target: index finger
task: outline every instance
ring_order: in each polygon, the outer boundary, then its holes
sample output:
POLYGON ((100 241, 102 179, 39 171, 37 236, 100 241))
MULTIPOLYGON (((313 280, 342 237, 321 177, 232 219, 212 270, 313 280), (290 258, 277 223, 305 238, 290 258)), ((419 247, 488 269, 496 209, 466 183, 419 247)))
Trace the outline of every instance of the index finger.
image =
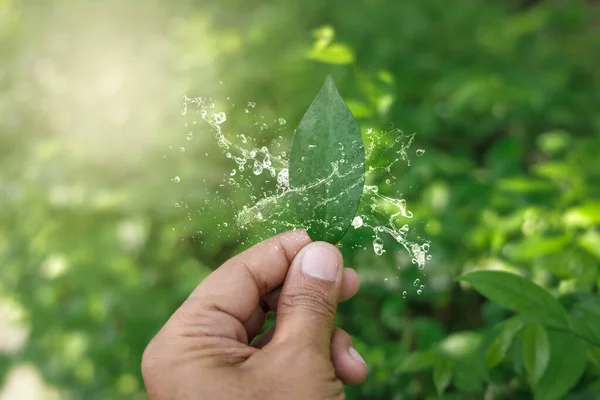
POLYGON ((195 334, 228 337, 240 341, 247 341, 247 335, 243 325, 251 316, 258 305, 262 296, 283 284, 290 265, 297 253, 312 240, 303 229, 283 233, 259 243, 229 260, 208 276, 193 292, 176 313, 184 317, 184 321, 190 322, 198 328, 195 334))

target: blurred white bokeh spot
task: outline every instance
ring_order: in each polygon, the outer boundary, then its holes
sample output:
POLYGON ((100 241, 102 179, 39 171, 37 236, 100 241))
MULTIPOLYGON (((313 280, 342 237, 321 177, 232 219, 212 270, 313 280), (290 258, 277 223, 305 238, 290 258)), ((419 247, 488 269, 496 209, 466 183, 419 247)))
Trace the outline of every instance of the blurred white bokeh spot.
POLYGON ((44 382, 36 368, 29 364, 18 364, 13 367, 8 374, 4 385, 0 391, 0 400, 12 400, 16 399, 23 400, 56 400, 60 398, 57 390, 49 386, 44 382))
POLYGON ((24 320, 25 312, 20 304, 8 298, 0 298, 0 352, 11 354, 13 354, 19 351, 25 343, 29 334, 29 327, 23 322, 24 320))

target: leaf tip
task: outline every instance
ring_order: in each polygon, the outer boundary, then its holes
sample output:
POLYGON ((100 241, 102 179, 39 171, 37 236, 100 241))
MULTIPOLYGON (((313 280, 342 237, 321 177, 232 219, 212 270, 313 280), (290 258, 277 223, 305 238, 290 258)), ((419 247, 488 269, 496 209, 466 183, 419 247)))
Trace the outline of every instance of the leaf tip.
POLYGON ((332 89, 338 90, 337 89, 334 80, 331 74, 328 74, 323 85, 323 88, 332 89))

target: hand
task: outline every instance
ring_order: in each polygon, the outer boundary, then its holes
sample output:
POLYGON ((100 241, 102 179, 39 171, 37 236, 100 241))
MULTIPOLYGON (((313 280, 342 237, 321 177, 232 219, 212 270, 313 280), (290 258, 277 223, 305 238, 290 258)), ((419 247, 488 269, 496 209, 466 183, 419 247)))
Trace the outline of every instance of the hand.
POLYGON ((341 254, 335 246, 322 242, 312 242, 306 232, 297 230, 275 236, 230 259, 203 281, 168 321, 144 351, 142 370, 149 398, 154 400, 171 399, 343 399, 343 384, 359 384, 367 377, 367 367, 352 345, 350 335, 335 326, 334 319, 338 302, 352 297, 359 289, 359 277, 352 269, 344 269, 341 254), (262 329, 267 311, 277 311, 275 326, 249 344, 262 329))

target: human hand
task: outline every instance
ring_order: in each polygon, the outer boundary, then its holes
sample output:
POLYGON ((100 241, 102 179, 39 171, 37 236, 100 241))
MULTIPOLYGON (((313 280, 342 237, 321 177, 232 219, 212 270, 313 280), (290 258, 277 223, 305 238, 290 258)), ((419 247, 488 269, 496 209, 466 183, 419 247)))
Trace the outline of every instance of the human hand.
POLYGON ((148 395, 151 400, 174 399, 343 399, 343 384, 359 384, 367 377, 367 366, 352 345, 351 337, 343 330, 335 327, 334 319, 338 302, 354 296, 359 288, 359 277, 352 269, 344 269, 341 254, 335 246, 322 242, 312 242, 305 231, 296 230, 277 235, 230 259, 206 278, 174 314, 146 348, 142 362, 142 371, 148 395), (267 311, 277 311, 275 326, 254 340, 264 324, 267 311))

